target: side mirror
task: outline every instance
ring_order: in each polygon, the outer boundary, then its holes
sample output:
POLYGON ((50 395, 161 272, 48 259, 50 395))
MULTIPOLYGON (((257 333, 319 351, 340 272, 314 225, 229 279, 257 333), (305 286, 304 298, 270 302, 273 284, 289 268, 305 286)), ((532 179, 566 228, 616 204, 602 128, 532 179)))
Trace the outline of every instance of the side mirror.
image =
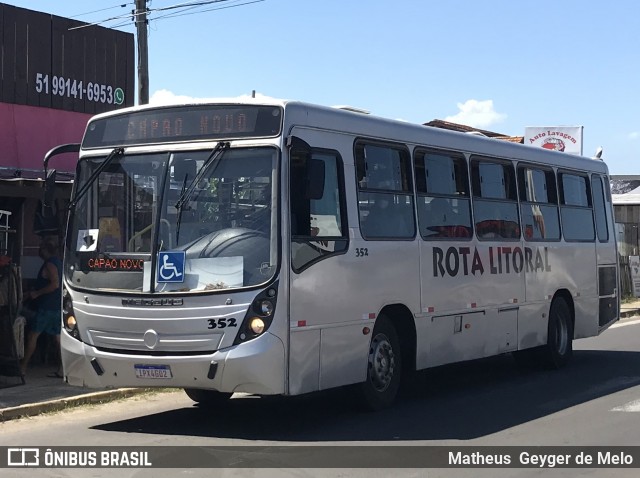
POLYGON ((325 180, 325 165, 324 161, 316 159, 308 159, 307 164, 307 189, 306 193, 307 199, 314 200, 319 200, 324 196, 325 180))
POLYGON ((297 189, 307 200, 317 200, 322 198, 324 194, 325 180, 325 165, 324 161, 312 158, 312 151, 310 145, 303 140, 294 136, 288 137, 288 145, 290 148, 290 155, 292 166, 292 170, 297 170, 293 181, 302 180, 304 190, 297 189))
POLYGON ((68 153, 78 153, 80 149, 80 143, 73 143, 71 144, 64 144, 53 148, 46 153, 43 162, 45 179, 43 203, 44 207, 49 207, 53 204, 55 193, 55 189, 56 169, 48 170, 48 162, 55 156, 68 153))
POLYGON ((52 169, 47 171, 44 185, 43 204, 46 207, 51 207, 54 203, 56 187, 56 169, 52 169))

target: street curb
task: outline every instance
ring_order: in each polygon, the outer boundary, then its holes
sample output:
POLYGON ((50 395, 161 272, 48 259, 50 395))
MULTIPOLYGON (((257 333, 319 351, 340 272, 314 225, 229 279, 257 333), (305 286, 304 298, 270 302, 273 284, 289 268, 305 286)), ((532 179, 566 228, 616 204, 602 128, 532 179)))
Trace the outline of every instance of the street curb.
POLYGON ((124 388, 118 389, 91 393, 53 400, 0 409, 0 422, 26 417, 35 416, 44 413, 63 410, 75 406, 89 404, 102 403, 118 399, 125 398, 144 393, 150 392, 155 389, 143 388, 124 388))
POLYGON ((640 309, 621 309, 620 314, 620 318, 627 318, 640 315, 640 309))

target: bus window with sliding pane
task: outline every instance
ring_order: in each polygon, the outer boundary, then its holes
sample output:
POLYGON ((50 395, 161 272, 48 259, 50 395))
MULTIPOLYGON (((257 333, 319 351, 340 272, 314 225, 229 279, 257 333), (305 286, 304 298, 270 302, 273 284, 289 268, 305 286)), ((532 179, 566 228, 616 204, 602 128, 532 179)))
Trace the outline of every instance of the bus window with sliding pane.
POLYGON ((558 172, 558 182, 560 189, 560 196, 562 228, 565 241, 580 242, 591 242, 595 240, 595 230, 589 182, 587 175, 565 172, 558 172))
POLYGON ((358 197, 360 228, 361 234, 365 240, 386 239, 390 240, 399 239, 412 239, 415 235, 415 221, 413 209, 413 197, 409 154, 404 145, 388 144, 361 141, 356 142, 355 153, 358 187, 358 197))
POLYGON ((520 193, 520 200, 521 220, 524 236, 527 241, 559 241, 560 233, 555 176, 552 170, 543 169, 536 166, 520 165, 518 169, 518 177, 520 193))
POLYGON ((453 152, 436 150, 417 150, 415 154, 415 170, 419 227, 421 235, 425 240, 436 240, 445 239, 470 240, 472 235, 468 177, 466 161, 462 154, 453 152))
POLYGON ((475 228, 477 237, 482 240, 518 240, 520 236, 520 229, 515 178, 515 173, 511 163, 490 159, 472 157, 471 168, 472 189, 474 198, 473 205, 475 228))

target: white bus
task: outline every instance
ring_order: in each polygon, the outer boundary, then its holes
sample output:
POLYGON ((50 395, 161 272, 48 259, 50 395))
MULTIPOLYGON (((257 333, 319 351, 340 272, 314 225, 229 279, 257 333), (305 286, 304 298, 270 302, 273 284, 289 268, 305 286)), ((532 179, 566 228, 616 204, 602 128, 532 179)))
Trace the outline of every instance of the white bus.
POLYGON ((80 150, 74 192, 71 200, 64 261, 62 353, 65 379, 69 384, 93 387, 181 387, 196 402, 215 405, 239 391, 262 395, 294 395, 353 384, 373 410, 393 403, 403 372, 507 353, 558 368, 571 358, 573 339, 598 335, 619 317, 617 253, 607 167, 603 161, 304 103, 250 100, 158 107, 136 107, 99 115, 89 121, 81 146, 65 145, 49 152, 44 165, 59 152, 80 150))

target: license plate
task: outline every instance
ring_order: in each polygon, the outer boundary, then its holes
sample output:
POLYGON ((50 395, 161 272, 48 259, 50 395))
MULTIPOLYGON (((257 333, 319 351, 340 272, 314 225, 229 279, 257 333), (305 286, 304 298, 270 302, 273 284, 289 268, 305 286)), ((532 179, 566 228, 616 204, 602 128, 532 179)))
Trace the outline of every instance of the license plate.
POLYGON ((143 365, 137 364, 134 366, 137 379, 138 378, 145 379, 171 379, 172 377, 170 366, 166 365, 143 365))

